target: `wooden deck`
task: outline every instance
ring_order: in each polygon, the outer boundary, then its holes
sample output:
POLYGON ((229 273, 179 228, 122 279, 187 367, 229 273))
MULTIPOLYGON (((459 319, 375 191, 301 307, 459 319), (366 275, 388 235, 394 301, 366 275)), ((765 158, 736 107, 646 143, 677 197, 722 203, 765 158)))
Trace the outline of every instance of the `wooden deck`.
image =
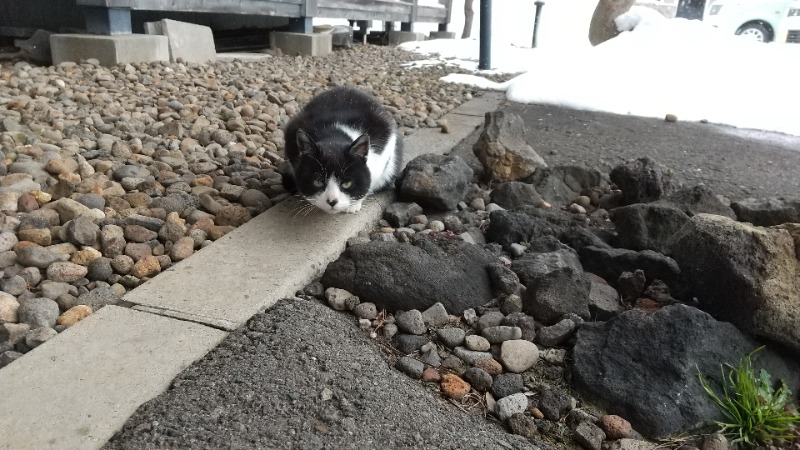
POLYGON ((75 0, 78 6, 108 9, 204 13, 234 14, 281 17, 297 19, 320 17, 354 20, 374 20, 409 23, 421 22, 447 24, 450 20, 452 0, 438 0, 442 7, 428 6, 430 2, 419 4, 421 0, 75 0))

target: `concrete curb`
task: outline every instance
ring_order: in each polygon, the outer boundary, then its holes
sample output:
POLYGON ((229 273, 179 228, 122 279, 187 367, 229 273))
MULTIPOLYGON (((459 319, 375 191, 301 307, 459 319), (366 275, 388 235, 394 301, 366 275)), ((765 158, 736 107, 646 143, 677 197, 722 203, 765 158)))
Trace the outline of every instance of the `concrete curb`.
MULTIPOLYGON (((125 422, 138 406, 163 392, 177 374, 217 345, 232 330, 244 324, 251 316, 272 306, 280 299, 289 296, 322 273, 325 267, 341 253, 347 239, 372 226, 380 219, 383 208, 393 200, 389 192, 372 197, 358 214, 332 216, 316 211, 305 217, 293 216, 297 204, 290 199, 272 208, 191 257, 127 294, 123 299, 134 305, 132 309, 108 306, 0 371, 0 449, 99 449, 125 422)), ((446 153, 483 123, 483 113, 496 109, 504 98, 502 94, 489 93, 466 103, 446 116, 450 127, 448 135, 433 129, 420 129, 405 140, 405 163, 422 153, 446 153)))

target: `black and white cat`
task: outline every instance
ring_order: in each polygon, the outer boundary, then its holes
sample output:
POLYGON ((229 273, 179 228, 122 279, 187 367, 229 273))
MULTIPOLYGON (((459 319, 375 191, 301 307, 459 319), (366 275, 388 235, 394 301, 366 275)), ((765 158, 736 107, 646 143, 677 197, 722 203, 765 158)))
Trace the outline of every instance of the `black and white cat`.
POLYGON ((402 158, 402 139, 397 126, 390 113, 371 96, 360 90, 351 88, 334 88, 317 95, 290 121, 285 130, 285 151, 293 173, 284 175, 284 183, 290 192, 294 188, 308 201, 323 211, 333 214, 342 212, 355 213, 361 209, 362 203, 367 196, 391 184, 399 171, 402 158))

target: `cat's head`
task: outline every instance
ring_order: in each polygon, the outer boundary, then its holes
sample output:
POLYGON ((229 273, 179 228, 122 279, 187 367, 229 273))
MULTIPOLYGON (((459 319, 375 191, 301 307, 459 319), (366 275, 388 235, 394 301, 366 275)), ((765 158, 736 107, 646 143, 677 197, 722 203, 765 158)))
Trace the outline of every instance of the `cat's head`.
POLYGON ((303 130, 298 129, 296 139, 300 157, 294 172, 298 190, 308 201, 324 211, 333 214, 350 210, 360 202, 369 192, 371 177, 366 163, 369 147, 369 137, 363 134, 353 141, 345 136, 336 136, 316 142, 303 130))

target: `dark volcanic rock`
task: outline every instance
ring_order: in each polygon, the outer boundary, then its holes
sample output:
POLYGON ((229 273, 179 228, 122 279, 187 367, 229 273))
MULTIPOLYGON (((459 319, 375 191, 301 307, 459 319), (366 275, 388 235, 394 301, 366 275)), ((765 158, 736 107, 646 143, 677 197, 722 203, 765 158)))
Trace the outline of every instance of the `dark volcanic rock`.
POLYGON ((707 186, 701 185, 679 189, 662 201, 664 201, 677 206, 690 216, 702 213, 721 215, 731 218, 736 218, 735 214, 731 207, 721 202, 707 186))
POLYGON ((676 235, 672 253, 683 269, 684 275, 693 293, 700 300, 700 307, 718 319, 732 322, 745 331, 781 342, 800 352, 800 261, 796 258, 793 239, 785 230, 761 228, 719 216, 701 214, 693 217, 684 229, 676 235))
POLYGON ((543 392, 539 401, 538 407, 548 420, 554 421, 558 421, 570 411, 575 408, 576 401, 568 394, 564 391, 556 387, 553 387, 543 392))
POLYGON ((589 309, 591 317, 595 320, 605 321, 617 314, 621 310, 621 305, 619 299, 619 293, 610 285, 592 280, 591 288, 589 298, 589 309))
POLYGON ((593 228, 572 228, 561 235, 560 240, 567 245, 579 252, 583 247, 593 246, 599 248, 612 248, 609 242, 616 238, 616 235, 605 230, 593 228))
POLYGON ((468 186, 473 176, 473 171, 462 159, 456 156, 425 154, 410 161, 397 181, 399 199, 404 202, 416 202, 421 206, 441 210, 454 210, 459 202, 463 200, 468 186))
POLYGON ((800 198, 788 198, 780 197, 778 198, 754 199, 752 198, 733 203, 732 202, 731 207, 735 213, 739 221, 751 223, 758 226, 770 226, 779 225, 785 223, 800 223, 800 198))
POLYGON ((680 209, 672 205, 660 203, 639 203, 614 209, 610 213, 610 217, 614 224, 618 233, 617 242, 619 247, 635 250, 651 250, 662 253, 667 253, 669 249, 669 242, 673 235, 689 220, 689 216, 680 209))
POLYGON ((568 267, 581 271, 583 270, 577 253, 571 249, 567 248, 563 248, 551 252, 535 253, 527 253, 513 261, 511 269, 517 274, 521 282, 528 288, 533 288, 537 283, 541 279, 547 274, 553 271, 568 267))
POLYGON ((544 236, 553 236, 557 237, 575 227, 582 226, 583 222, 575 216, 564 211, 553 209, 546 209, 526 207, 513 211, 501 210, 490 213, 490 224, 486 232, 486 237, 489 242, 496 242, 504 247, 507 251, 512 243, 529 242, 544 236))
POLYGON ((554 324, 565 314, 573 313, 585 319, 590 319, 589 300, 591 288, 591 279, 583 272, 570 267, 566 267, 549 272, 545 275, 533 286, 528 288, 523 299, 523 311, 530 314, 546 325, 554 324))
POLYGON ((458 240, 435 240, 427 238, 417 239, 414 245, 378 241, 350 246, 338 259, 329 265, 321 281, 325 287, 337 287, 345 289, 358 296, 362 302, 371 302, 390 311, 415 309, 424 310, 440 301, 449 313, 459 315, 466 309, 483 305, 493 298, 487 266, 496 260, 481 247, 458 240))
MULTIPOLYGON (((627 311, 606 322, 585 323, 578 332, 572 365, 573 379, 579 391, 605 408, 611 414, 617 414, 629 420, 635 429, 652 438, 665 437, 681 431, 688 431, 703 423, 723 419, 720 411, 703 389, 698 380, 698 371, 711 380, 719 392, 720 364, 737 364, 742 358, 760 345, 729 323, 719 322, 700 310, 684 305, 672 305, 651 313, 636 309, 627 311)), ((784 379, 795 393, 798 385, 798 366, 767 349, 754 354, 755 367, 766 369, 775 379, 784 379)))
POLYGON ((534 186, 530 184, 516 181, 502 183, 492 190, 490 197, 490 201, 506 209, 515 209, 524 206, 531 206, 536 207, 540 206, 542 202, 542 198, 537 192, 534 186))
POLYGON ((686 287, 682 284, 681 271, 676 261, 662 254, 648 250, 638 252, 633 250, 606 248, 600 248, 589 246, 581 249, 580 254, 580 259, 585 271, 590 272, 612 283, 618 279, 625 272, 635 272, 638 268, 644 271, 648 283, 655 279, 661 280, 667 284, 674 296, 679 299, 685 299, 689 296, 686 287))
POLYGON ((501 263, 500 262, 489 265, 488 269, 493 288, 498 295, 510 295, 518 292, 520 288, 520 281, 516 273, 501 263))
POLYGON ((617 185, 622 192, 622 201, 624 205, 636 203, 643 203, 655 201, 670 193, 673 189, 669 170, 649 157, 644 157, 616 166, 610 173, 611 181, 617 185))
POLYGON ((569 204, 584 191, 594 188, 605 188, 607 184, 603 176, 598 170, 577 166, 558 166, 536 171, 529 181, 536 187, 537 191, 547 202, 561 204, 569 204))
POLYGON ((396 202, 389 205, 383 213, 383 218, 389 222, 394 227, 403 227, 407 225, 412 217, 423 213, 423 209, 415 203, 396 202))

